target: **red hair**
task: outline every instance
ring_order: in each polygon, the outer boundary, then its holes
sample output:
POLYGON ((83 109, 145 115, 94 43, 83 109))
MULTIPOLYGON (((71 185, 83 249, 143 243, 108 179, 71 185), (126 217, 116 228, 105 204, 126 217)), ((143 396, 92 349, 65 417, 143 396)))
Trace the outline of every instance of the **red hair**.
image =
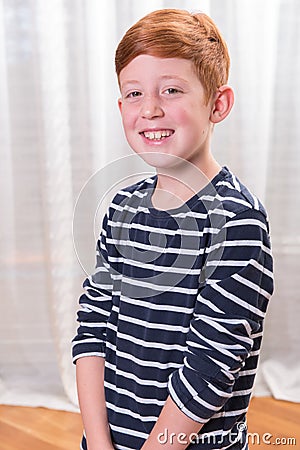
POLYGON ((203 85, 207 103, 219 87, 227 83, 229 73, 230 61, 227 46, 218 29, 210 17, 202 13, 191 13, 187 11, 176 9, 163 9, 152 12, 141 19, 128 30, 118 45, 115 56, 115 66, 118 79, 122 69, 128 65, 135 57, 144 54, 165 58, 181 58, 192 61, 197 75, 203 85))

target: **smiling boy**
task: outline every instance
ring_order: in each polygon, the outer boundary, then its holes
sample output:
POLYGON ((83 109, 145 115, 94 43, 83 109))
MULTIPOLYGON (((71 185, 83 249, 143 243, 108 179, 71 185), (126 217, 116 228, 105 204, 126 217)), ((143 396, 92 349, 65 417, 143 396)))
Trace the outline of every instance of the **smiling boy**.
POLYGON ((228 85, 229 58, 226 45, 212 20, 203 14, 193 14, 179 10, 160 10, 149 14, 128 30, 116 50, 116 67, 121 95, 119 106, 126 138, 133 150, 156 169, 157 174, 119 192, 115 197, 103 221, 103 228, 97 244, 97 265, 95 273, 84 282, 85 292, 80 299, 81 308, 78 314, 80 325, 74 341, 73 353, 76 366, 79 400, 85 431, 81 448, 91 450, 132 449, 155 450, 160 449, 247 449, 246 428, 246 414, 254 382, 262 336, 264 317, 273 288, 271 254, 266 213, 261 204, 226 167, 221 167, 211 154, 210 143, 214 125, 226 118, 233 105, 233 91, 228 85))
MULTIPOLYGON (((233 92, 229 86, 220 86, 214 96, 207 101, 204 88, 197 75, 192 61, 179 58, 164 58, 145 54, 136 57, 122 69, 119 76, 120 88, 122 96, 119 102, 123 125, 127 140, 133 150, 156 168, 173 164, 162 155, 170 155, 181 158, 199 168, 209 181, 220 171, 221 167, 214 159, 210 151, 210 140, 213 123, 219 122, 227 116, 233 104, 233 92)), ((187 186, 179 182, 182 178, 180 164, 178 170, 173 174, 174 188, 170 191, 178 196, 187 186)), ((158 177, 157 187, 161 187, 161 183, 166 182, 165 191, 169 191, 170 177, 158 177)), ((191 194, 189 189, 183 196, 182 200, 187 200, 191 194)))

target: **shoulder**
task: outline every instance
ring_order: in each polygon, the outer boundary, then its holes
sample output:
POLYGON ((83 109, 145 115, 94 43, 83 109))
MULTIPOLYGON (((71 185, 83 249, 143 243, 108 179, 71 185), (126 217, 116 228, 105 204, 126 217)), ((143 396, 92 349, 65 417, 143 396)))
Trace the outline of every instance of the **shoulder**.
POLYGON ((206 213, 207 227, 215 234, 224 229, 232 228, 235 233, 240 233, 245 236, 249 235, 249 232, 255 228, 268 235, 269 233, 269 226, 267 214, 265 208, 256 196, 227 168, 224 166, 217 176, 213 179, 208 187, 203 194, 199 196, 199 209, 204 206, 206 213))
POLYGON ((215 189, 216 197, 221 204, 223 209, 228 213, 228 218, 236 219, 239 217, 260 217, 262 221, 268 222, 267 213, 265 208, 258 198, 225 166, 220 173, 219 176, 214 185, 215 189))
POLYGON ((118 191, 118 192, 115 197, 120 196, 125 196, 130 197, 138 192, 143 192, 151 190, 151 193, 156 183, 156 175, 153 175, 153 176, 140 180, 135 183, 125 187, 118 191))
POLYGON ((109 217, 117 211, 121 212, 124 211, 135 213, 142 210, 147 210, 147 203, 146 198, 152 197, 151 196, 156 183, 156 176, 152 176, 141 180, 137 182, 126 187, 120 189, 114 196, 110 204, 108 212, 109 217))
POLYGON ((151 193, 151 195, 156 183, 156 176, 152 176, 154 177, 150 177, 141 180, 135 183, 121 189, 117 192, 112 201, 112 203, 117 204, 124 202, 124 200, 132 198, 141 199, 151 193))

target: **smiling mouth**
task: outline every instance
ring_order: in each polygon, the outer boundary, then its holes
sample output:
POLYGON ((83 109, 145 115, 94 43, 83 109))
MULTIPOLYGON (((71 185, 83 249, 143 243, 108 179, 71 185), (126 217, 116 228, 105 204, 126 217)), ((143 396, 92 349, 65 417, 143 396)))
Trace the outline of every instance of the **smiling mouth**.
POLYGON ((161 130, 157 131, 146 131, 139 133, 147 139, 152 140, 159 141, 165 139, 173 134, 175 132, 172 130, 161 130))

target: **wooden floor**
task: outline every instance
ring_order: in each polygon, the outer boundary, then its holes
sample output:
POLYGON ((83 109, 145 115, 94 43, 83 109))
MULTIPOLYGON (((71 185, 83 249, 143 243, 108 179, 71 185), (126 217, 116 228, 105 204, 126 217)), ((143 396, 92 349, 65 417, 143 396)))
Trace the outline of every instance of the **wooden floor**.
MULTIPOLYGON (((17 407, 0 405, 0 422, 1 450, 78 450, 82 426, 79 414, 38 408, 17 407)), ((269 398, 253 398, 248 415, 249 435, 248 439, 250 450, 257 450, 268 449, 283 445, 286 449, 295 449, 300 450, 300 404, 279 401, 269 398)))

